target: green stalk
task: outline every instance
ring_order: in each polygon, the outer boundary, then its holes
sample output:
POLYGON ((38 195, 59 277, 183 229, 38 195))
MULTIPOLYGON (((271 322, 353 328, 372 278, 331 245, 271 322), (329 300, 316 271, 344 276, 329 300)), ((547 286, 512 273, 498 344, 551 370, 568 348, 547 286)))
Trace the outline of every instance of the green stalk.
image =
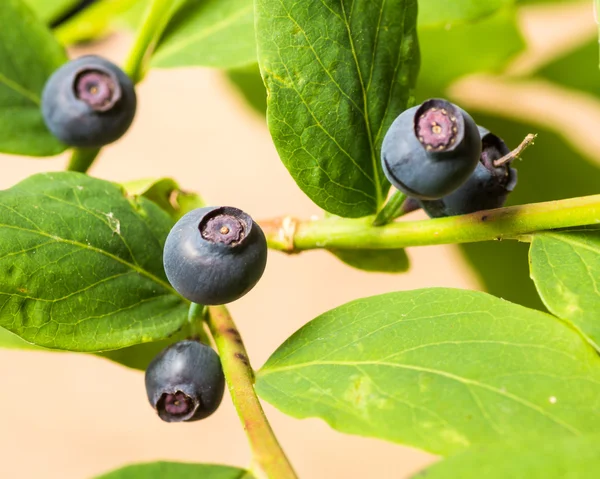
POLYGON ((492 240, 511 239, 528 240, 528 235, 542 231, 596 224, 600 223, 600 195, 590 196, 483 211, 467 215, 419 221, 392 223, 379 227, 372 226, 373 216, 357 219, 327 219, 312 221, 296 221, 292 241, 281 242, 282 234, 280 230, 272 227, 283 222, 271 220, 262 224, 270 248, 288 253, 321 248, 364 249, 396 249, 415 246, 465 243, 492 240))
POLYGON ((407 196, 400 191, 396 191, 375 218, 373 222, 373 226, 382 226, 391 222, 395 219, 399 217, 403 214, 402 208, 407 196))
MULTIPOLYGON (((160 37, 170 18, 174 0, 153 0, 149 6, 143 21, 137 33, 123 69, 135 84, 139 83, 144 77, 147 58, 151 55, 160 37)), ((86 173, 92 165, 101 150, 100 148, 88 149, 74 148, 67 170, 86 173)))
POLYGON ((284 452, 278 442, 263 411, 254 389, 254 375, 241 337, 226 307, 222 306, 209 306, 208 324, 218 349, 223 369, 232 399, 250 443, 255 463, 268 479, 297 479, 296 475, 284 452))

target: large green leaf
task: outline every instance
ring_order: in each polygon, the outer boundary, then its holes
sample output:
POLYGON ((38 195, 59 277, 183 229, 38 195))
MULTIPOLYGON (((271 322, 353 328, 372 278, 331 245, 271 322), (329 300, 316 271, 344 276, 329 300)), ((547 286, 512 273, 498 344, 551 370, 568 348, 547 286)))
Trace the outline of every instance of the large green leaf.
POLYGON ((252 479, 252 476, 246 471, 236 468, 225 466, 163 462, 155 462, 153 463, 131 465, 98 477, 96 479, 200 479, 252 479))
POLYGON ((253 0, 205 0, 200 2, 189 2, 179 10, 169 24, 161 39, 152 60, 152 66, 163 68, 190 66, 204 66, 229 68, 256 63, 256 48, 254 28, 253 0))
MULTIPOLYGON (((502 70, 510 59, 525 47, 516 19, 516 10, 510 6, 497 11, 492 15, 476 22, 454 25, 449 28, 445 26, 420 26, 418 33, 422 54, 422 62, 418 85, 418 96, 422 99, 430 97, 445 96, 444 89, 451 83, 459 78, 472 73, 494 73, 502 70)), ((473 5, 484 5, 488 2, 476 1, 473 5)), ((450 5, 455 2, 444 2, 450 5)))
POLYGON ((599 435, 590 436, 561 438, 546 437, 540 440, 526 442, 518 440, 485 447, 476 447, 440 462, 412 477, 431 479, 591 479, 600 468, 600 455, 598 447, 599 435))
POLYGON ((380 166, 380 147, 385 132, 396 116, 408 106, 418 67, 418 48, 415 28, 416 20, 416 2, 412 0, 346 0, 340 1, 326 0, 308 4, 294 0, 257 0, 255 6, 259 62, 268 92, 268 122, 273 139, 282 160, 302 190, 318 205, 330 213, 346 217, 358 217, 375 213, 385 199, 388 185, 380 166))
MULTIPOLYGON (((49 23, 66 12, 78 3, 79 3, 79 0, 23 0, 37 15, 43 22, 49 23)), ((6 3, 6 0, 2 1, 6 3)))
POLYGON ((66 61, 65 53, 42 22, 19 0, 1 0, 0 5, 0 17, 2 26, 0 28, 0 152, 34 156, 48 156, 58 154, 66 148, 49 133, 44 123, 40 109, 41 93, 46 81, 53 71, 66 61))
MULTIPOLYGON (((508 203, 514 205, 568 198, 597 193, 600 182, 600 169, 597 164, 582 155, 567 143, 563 137, 542 127, 474 111, 471 112, 478 123, 486 127, 504 139, 510 148, 516 147, 528 133, 538 133, 538 137, 534 145, 525 152, 522 160, 514 163, 518 171, 519 183, 509 197, 508 203)), ((545 309, 530 278, 528 263, 528 244, 511 241, 487 242, 461 245, 461 249, 477 271, 487 291, 508 300, 530 307, 545 309)))
POLYGON ((434 25, 448 28, 448 26, 458 22, 465 22, 478 20, 491 15, 501 8, 514 4, 516 0, 454 0, 450 1, 446 0, 419 0, 419 26, 429 26, 434 25))
POLYGON ((587 335, 600 352, 600 231, 598 227, 588 227, 575 231, 553 232, 541 233, 533 236, 530 252, 531 275, 543 301, 550 311, 558 317, 568 320, 587 335))
POLYGON ((162 251, 164 242, 173 222, 158 206, 142 197, 129 198, 119 186, 78 173, 54 173, 33 176, 0 194, 0 325, 29 341, 45 347, 83 351, 95 351, 120 348, 140 343, 162 339, 178 330, 187 319, 187 306, 167 282, 162 265, 162 251))
POLYGON ((257 391, 264 399, 294 417, 320 417, 342 432, 376 437, 417 447, 440 454, 450 454, 474 444, 491 442, 510 437, 574 435, 597 430, 600 425, 600 358, 576 331, 557 318, 507 302, 484 293, 449 289, 427 289, 389 294, 354 301, 322 315, 299 330, 274 353, 257 375, 257 391))

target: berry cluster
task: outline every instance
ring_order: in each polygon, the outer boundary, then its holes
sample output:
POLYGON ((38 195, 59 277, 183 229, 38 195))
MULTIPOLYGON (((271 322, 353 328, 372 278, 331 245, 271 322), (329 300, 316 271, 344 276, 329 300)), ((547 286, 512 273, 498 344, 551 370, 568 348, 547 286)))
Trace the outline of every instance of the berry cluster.
POLYGON ((384 173, 393 186, 409 196, 408 205, 422 207, 430 217, 439 217, 465 214, 487 209, 499 208, 504 205, 508 195, 515 187, 517 180, 516 170, 510 167, 510 161, 497 162, 510 153, 503 140, 476 124, 469 114, 457 106, 443 99, 431 99, 418 106, 408 109, 398 116, 387 132, 382 145, 382 164, 384 173))
MULTIPOLYGON (((498 163, 509 151, 501 139, 477 125, 467 112, 446 100, 431 99, 402 113, 389 128, 382 145, 383 169, 389 181, 432 217, 456 215, 502 206, 516 183, 516 173, 506 162, 498 163)), ((189 212, 179 220, 168 235, 164 249, 164 268, 168 279, 175 290, 191 302, 203 305, 219 305, 237 300, 253 288, 262 276, 267 261, 267 243, 261 228, 244 211, 231 207, 205 207, 189 212)), ((48 80, 42 95, 42 113, 48 129, 61 141, 73 147, 97 148, 117 140, 126 132, 134 119, 136 108, 136 93, 131 79, 114 64, 97 56, 84 56, 62 66, 48 80)), ((219 356, 211 347, 195 340, 184 340, 169 346, 152 361, 146 372, 146 388, 149 401, 161 419, 168 422, 193 421, 207 417, 218 408, 224 392, 224 377, 219 356)))
MULTIPOLYGON (((218 305, 235 301, 251 290, 263 275, 267 258, 267 242, 261 229, 244 211, 231 207, 204 207, 190 212, 181 218, 172 229, 165 243, 163 261, 167 277, 175 290, 189 301, 203 305, 218 305)), ((136 109, 136 93, 131 79, 116 65, 98 56, 90 55, 70 61, 57 70, 47 81, 42 96, 42 112, 45 123, 52 134, 67 145, 85 148, 97 148, 113 142, 123 136, 133 121, 136 109)), ((218 354, 209 346, 195 340, 184 340, 169 346, 153 359, 146 371, 145 380, 148 399, 160 418, 168 422, 194 421, 210 416, 218 407, 223 397, 225 380, 218 354)))

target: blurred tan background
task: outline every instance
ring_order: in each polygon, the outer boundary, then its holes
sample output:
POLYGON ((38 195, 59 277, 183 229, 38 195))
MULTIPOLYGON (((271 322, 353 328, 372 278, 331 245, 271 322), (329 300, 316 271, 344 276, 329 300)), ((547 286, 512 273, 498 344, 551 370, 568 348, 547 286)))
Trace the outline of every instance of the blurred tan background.
MULTIPOLYGON (((36 478, 85 479, 128 463, 161 459, 246 466, 251 457, 235 411, 226 397, 218 412, 206 421, 190 424, 168 424, 160 422, 146 401, 142 374, 99 358, 83 355, 23 352, 0 350, 0 478, 36 478)), ((139 111, 134 126, 125 138, 105 150, 91 174, 118 182, 140 178, 170 176, 176 178, 184 188, 200 192, 211 204, 234 204, 258 219, 288 214, 305 218, 319 211, 300 191, 278 159, 263 121, 247 107, 218 72, 200 69, 152 72, 139 88, 139 111)), ((252 293, 230 306, 257 369, 283 340, 314 316, 352 299, 390 291, 432 286, 479 288, 476 276, 464 265, 454 247, 427 247, 408 251, 413 265, 408 275, 365 274, 351 269, 324 252, 312 252, 292 257, 272 252, 265 276, 252 293)), ((301 478, 406 478, 435 459, 432 455, 377 440, 348 436, 335 432, 320 420, 294 420, 265 404, 267 415, 301 478)), ((567 126, 574 142, 583 131, 578 125, 593 116, 600 123, 600 107, 588 98, 566 98, 561 93, 539 85, 512 86, 494 78, 473 78, 458 84, 455 92, 467 109, 471 105, 500 109, 509 108, 525 117, 543 115, 549 122, 560 121, 551 105, 568 105, 580 112, 567 126), (512 94, 513 102, 497 101, 512 94)), ((512 65, 513 72, 524 72, 561 50, 589 40, 596 32, 590 4, 526 9, 520 20, 527 34, 529 51, 512 65)), ((66 157, 40 160, 1 156, 0 188, 5 188, 35 172, 64 169, 66 157)), ((92 50, 119 62, 124 56, 130 39, 116 35, 102 43, 72 53, 76 55, 92 50)), ((598 157, 600 135, 582 144, 598 157)))

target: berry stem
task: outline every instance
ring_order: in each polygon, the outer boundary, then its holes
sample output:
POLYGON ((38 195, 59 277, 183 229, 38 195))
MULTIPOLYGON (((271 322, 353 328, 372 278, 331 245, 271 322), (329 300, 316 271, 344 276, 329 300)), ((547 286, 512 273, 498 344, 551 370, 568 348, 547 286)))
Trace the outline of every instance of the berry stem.
POLYGON ((249 361, 248 356, 239 332, 226 307, 222 306, 210 306, 207 321, 218 350, 225 376, 232 399, 250 443, 255 464, 268 479, 297 479, 296 475, 284 452, 278 442, 264 413, 254 389, 254 374, 249 361))
POLYGON ((494 240, 509 239, 528 241, 528 236, 534 233, 554 229, 591 225, 600 223, 600 194, 585 197, 516 206, 492 210, 482 211, 466 215, 418 221, 409 221, 392 223, 379 227, 372 227, 373 216, 357 219, 331 218, 312 221, 297 221, 291 244, 282 244, 280 230, 271 228, 281 222, 274 220, 259 222, 266 236, 270 248, 289 253, 321 248, 366 249, 397 249, 416 246, 465 243, 494 240))
POLYGON ((534 141, 538 134, 528 134, 519 146, 506 155, 494 161, 493 166, 498 167, 510 162, 511 162, 520 156, 525 149, 531 145, 533 145, 534 141))
POLYGON ((74 148, 67 169, 69 171, 73 171, 77 172, 86 173, 91 166, 101 150, 98 148, 74 148))
MULTIPOLYGON (((129 54, 124 66, 124 70, 135 84, 139 83, 143 79, 145 72, 146 61, 153 51, 160 37, 170 18, 173 11, 173 0, 153 0, 147 10, 144 18, 138 30, 129 54)), ((74 148, 67 170, 86 173, 94 162, 101 150, 101 149, 88 149, 74 148)))
POLYGON ((190 332, 193 338, 198 340, 206 345, 210 345, 210 340, 204 327, 208 312, 207 307, 196 303, 191 303, 188 312, 188 321, 190 325, 190 332))
POLYGON ((391 222, 404 214, 403 209, 403 205, 407 197, 405 194, 400 191, 396 191, 378 214, 373 222, 373 226, 382 226, 391 222))
POLYGON ((124 65, 124 70, 130 77, 135 84, 139 83, 143 78, 145 73, 146 61, 153 52, 159 39, 171 16, 174 2, 171 0, 152 0, 147 10, 144 18, 138 30, 133 44, 128 57, 124 65))

